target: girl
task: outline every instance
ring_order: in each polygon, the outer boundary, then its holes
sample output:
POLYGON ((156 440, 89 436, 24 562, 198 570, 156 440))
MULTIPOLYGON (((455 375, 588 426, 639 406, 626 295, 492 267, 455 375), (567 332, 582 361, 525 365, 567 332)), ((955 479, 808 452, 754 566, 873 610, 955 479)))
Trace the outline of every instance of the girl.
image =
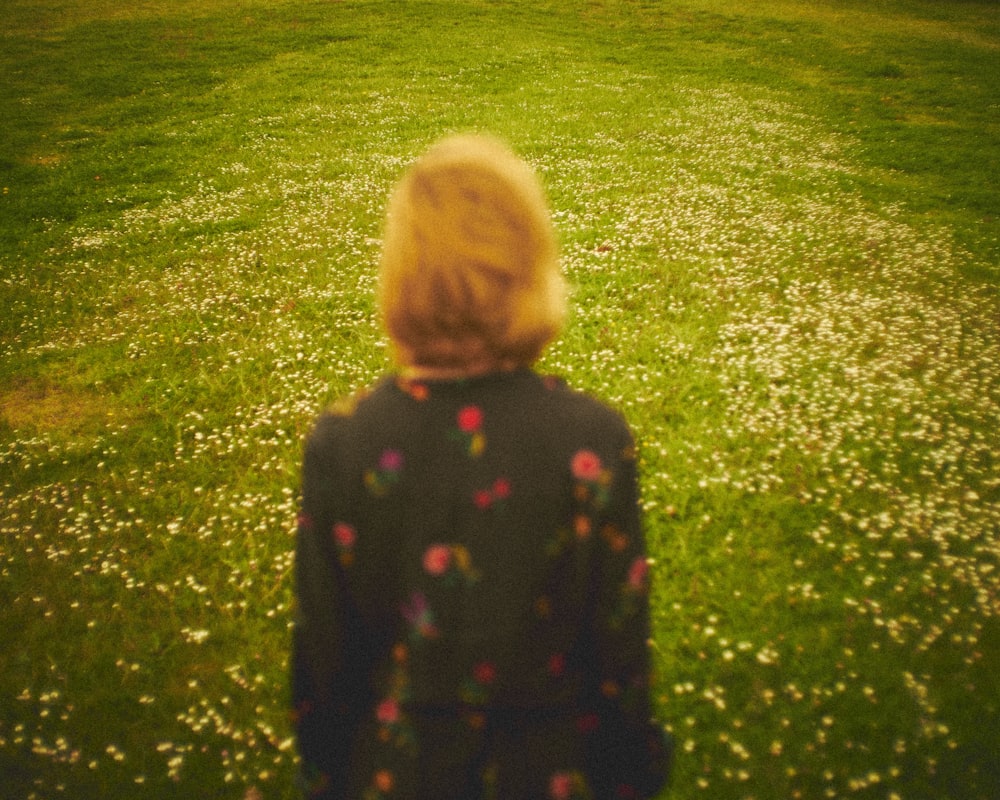
POLYGON ((305 793, 313 798, 498 799, 649 798, 663 786, 669 765, 669 740, 650 718, 648 638, 648 570, 638 507, 634 445, 625 421, 598 402, 532 370, 532 365, 563 324, 565 299, 552 226, 541 185, 527 166, 499 142, 475 135, 449 138, 425 153, 402 178, 389 201, 377 299, 401 369, 383 378, 367 395, 320 417, 306 444, 296 558, 297 613, 293 658, 294 711, 305 793))

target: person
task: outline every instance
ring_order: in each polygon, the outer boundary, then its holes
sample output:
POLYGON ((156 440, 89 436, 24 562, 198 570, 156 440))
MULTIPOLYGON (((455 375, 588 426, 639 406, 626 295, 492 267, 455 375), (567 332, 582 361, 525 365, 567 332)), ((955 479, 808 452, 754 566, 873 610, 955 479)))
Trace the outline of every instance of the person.
POLYGON ((534 370, 534 362, 563 325, 566 303, 552 224, 540 182, 524 162, 493 138, 466 134, 441 141, 410 166, 390 197, 382 248, 377 304, 399 365, 366 393, 320 416, 305 445, 295 564, 296 615, 292 659, 293 713, 305 795, 319 798, 502 799, 647 798, 661 790, 670 766, 669 738, 651 718, 647 558, 639 514, 635 447, 625 420, 598 401, 534 370))

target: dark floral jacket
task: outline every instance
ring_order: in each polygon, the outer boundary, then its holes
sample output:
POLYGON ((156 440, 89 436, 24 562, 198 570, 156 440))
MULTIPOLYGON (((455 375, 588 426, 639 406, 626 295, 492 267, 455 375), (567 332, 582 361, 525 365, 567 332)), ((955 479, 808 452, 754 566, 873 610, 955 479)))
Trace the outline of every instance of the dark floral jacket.
POLYGON ((390 375, 352 405, 321 415, 306 445, 295 565, 297 610, 293 647, 293 709, 305 795, 318 798, 561 799, 652 797, 663 785, 669 765, 669 740, 651 719, 647 559, 639 517, 634 446, 628 428, 618 415, 558 380, 524 370, 455 381, 416 382, 390 375))

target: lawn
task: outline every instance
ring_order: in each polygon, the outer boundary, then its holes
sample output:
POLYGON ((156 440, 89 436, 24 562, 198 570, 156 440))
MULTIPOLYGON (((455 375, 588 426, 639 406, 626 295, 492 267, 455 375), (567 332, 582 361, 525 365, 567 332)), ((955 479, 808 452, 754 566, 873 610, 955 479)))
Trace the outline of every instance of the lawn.
POLYGON ((285 714, 295 513, 301 441, 318 409, 388 369, 387 345, 373 318, 372 290, 386 191, 408 161, 443 133, 474 129, 500 134, 538 169, 549 191, 573 294, 571 324, 540 365, 622 410, 638 437, 653 575, 658 710, 679 744, 671 798, 840 798, 992 800, 1000 795, 1000 330, 1000 6, 990 1, 763 0, 738 7, 722 0, 396 1, 352 0, 6 0, 0 8, 0 648, 0 798, 291 798, 296 753, 285 714))

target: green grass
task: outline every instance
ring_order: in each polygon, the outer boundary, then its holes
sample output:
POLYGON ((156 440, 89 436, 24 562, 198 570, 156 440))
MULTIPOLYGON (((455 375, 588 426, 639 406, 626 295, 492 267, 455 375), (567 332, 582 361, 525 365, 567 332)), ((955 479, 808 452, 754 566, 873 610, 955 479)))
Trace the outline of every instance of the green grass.
POLYGON ((292 544, 301 438, 325 402, 371 381, 389 365, 370 297, 385 193, 406 162, 445 132, 480 128, 504 137, 536 166, 548 186, 574 291, 572 323, 541 365, 622 409, 640 442, 648 533, 654 557, 657 701, 680 746, 671 798, 992 798, 1000 795, 1000 622, 1000 431, 1000 260, 998 202, 1000 8, 989 2, 758 2, 741 9, 721 0, 548 2, 421 2, 8 0, 0 10, 0 298, 0 798, 290 798, 295 756, 285 715, 292 544))

